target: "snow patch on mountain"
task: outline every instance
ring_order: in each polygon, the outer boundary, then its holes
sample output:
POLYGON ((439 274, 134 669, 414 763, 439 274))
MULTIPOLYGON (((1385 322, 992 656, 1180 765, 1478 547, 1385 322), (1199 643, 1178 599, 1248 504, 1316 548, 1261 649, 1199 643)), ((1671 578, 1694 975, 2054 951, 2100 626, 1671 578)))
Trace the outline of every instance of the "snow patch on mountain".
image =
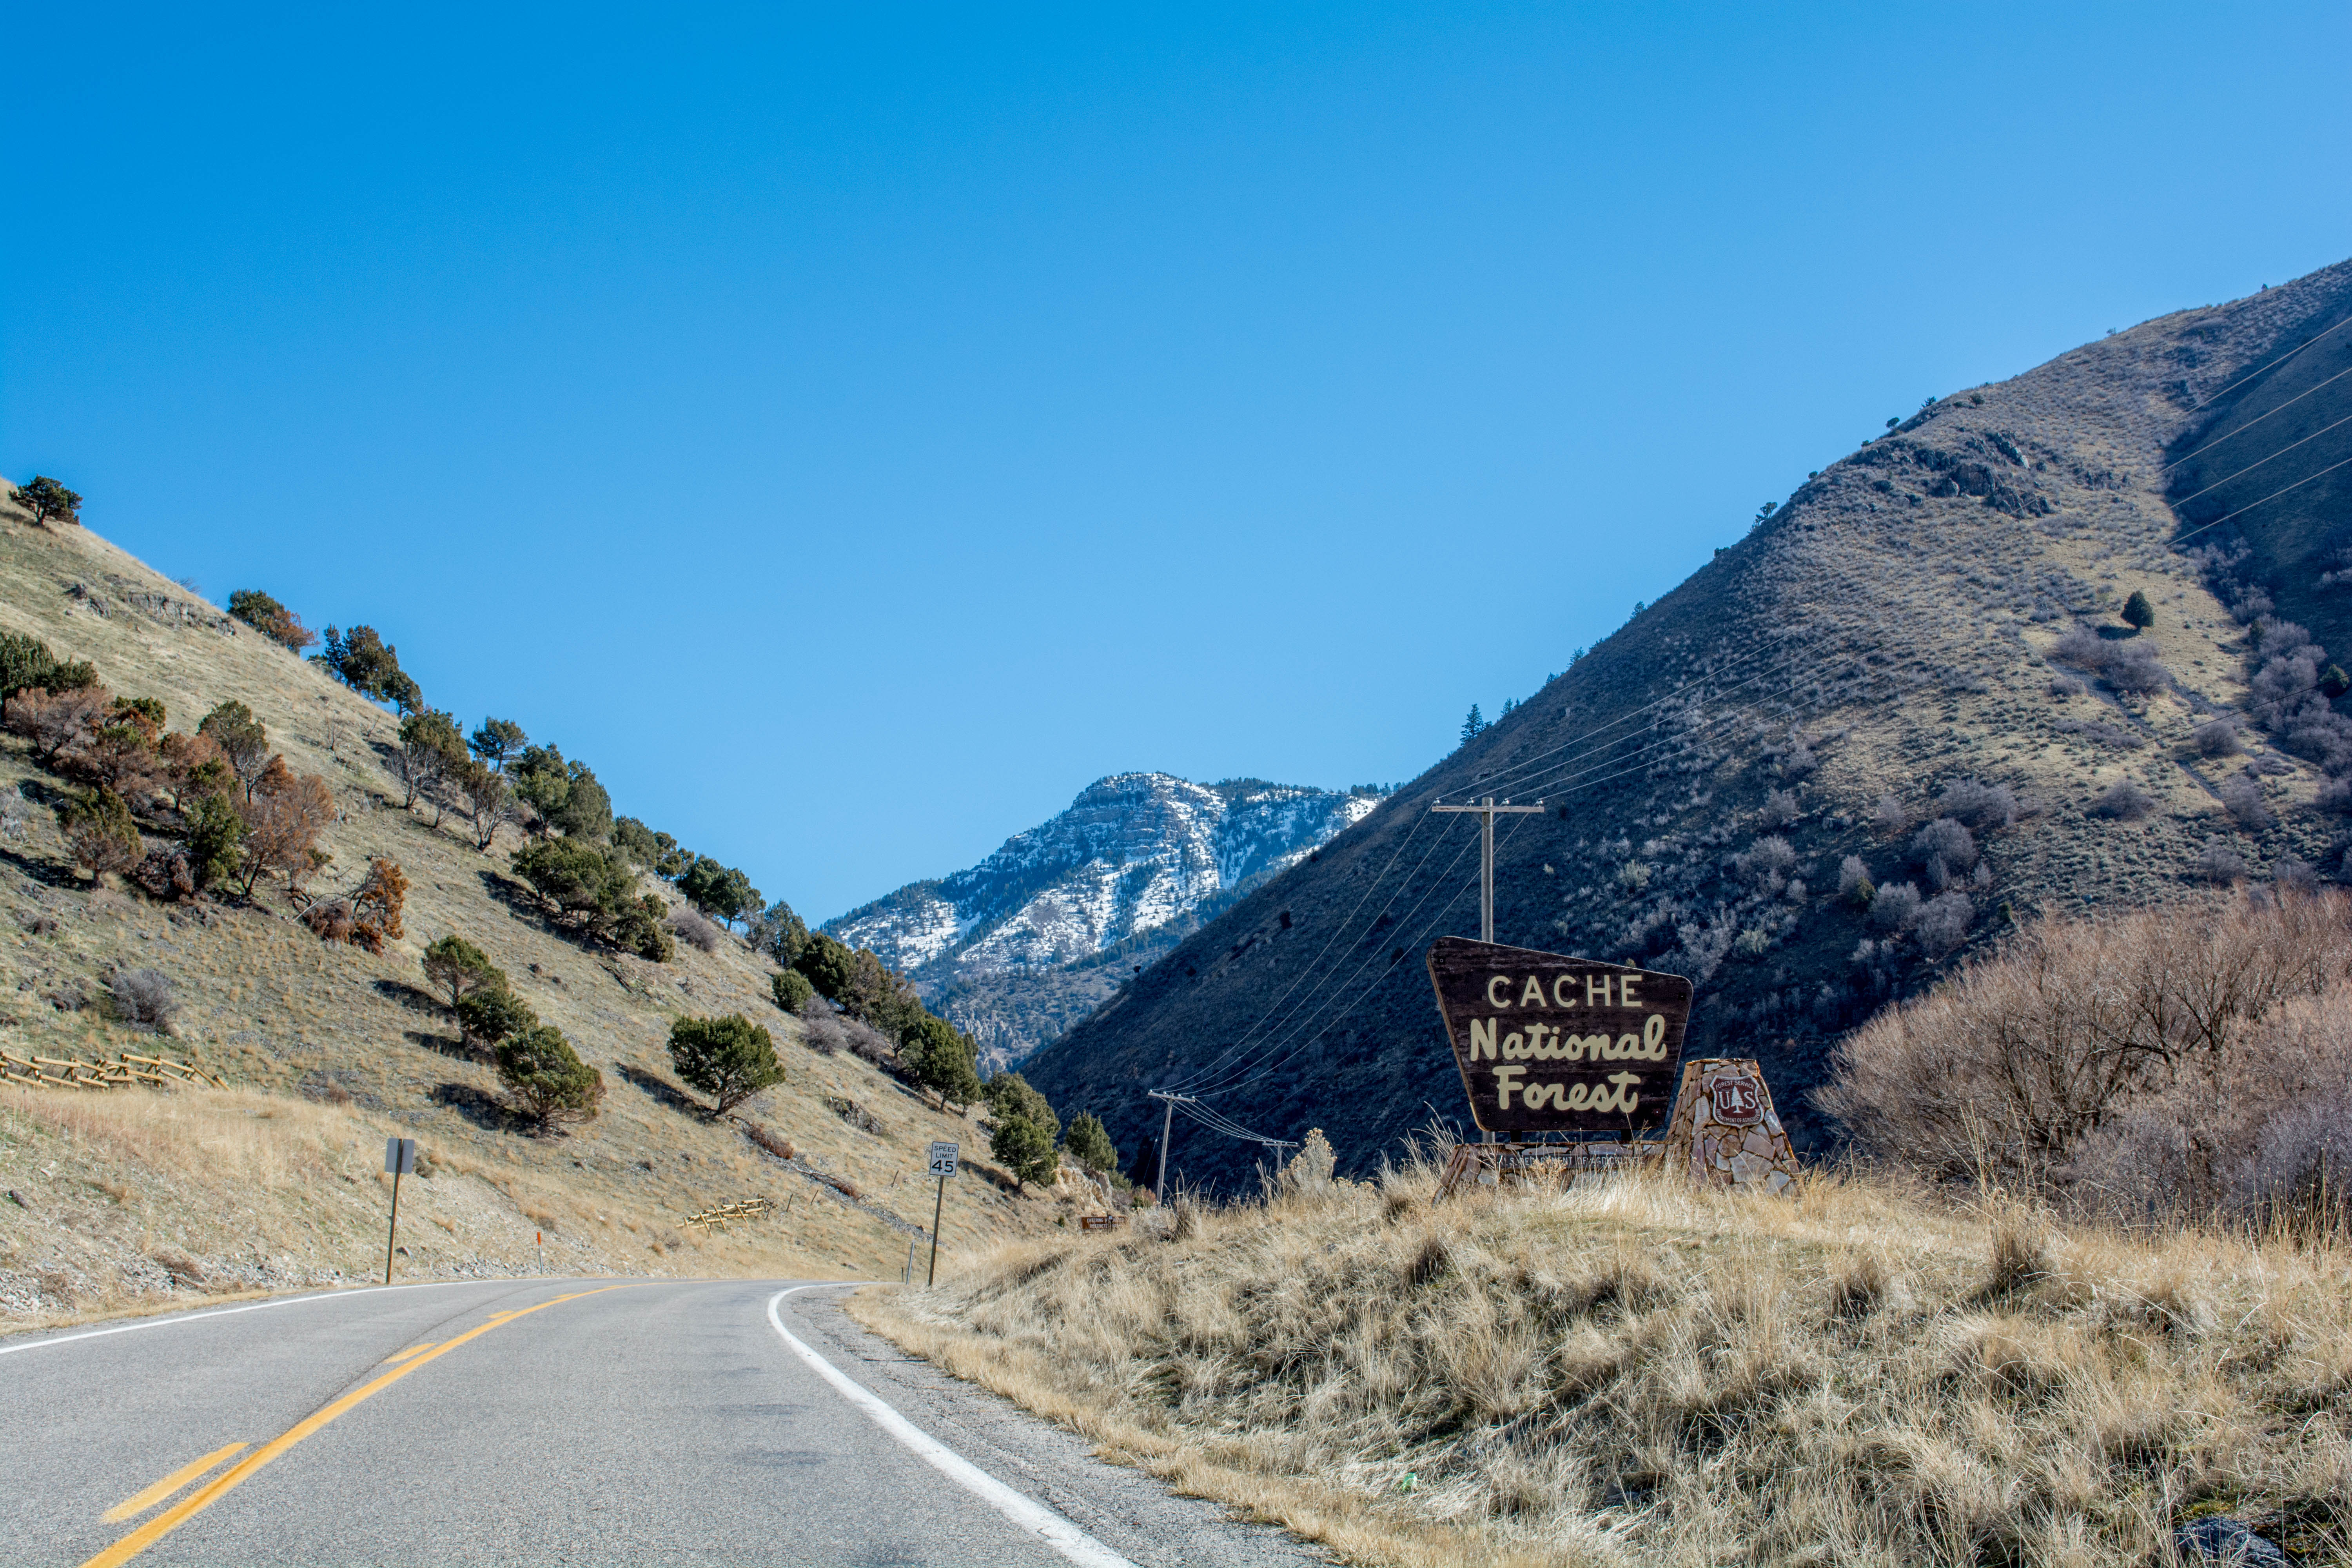
POLYGON ((1099 1005, 1122 982, 1226 904, 1300 860, 1371 811, 1383 796, 1369 790, 1339 792, 1241 779, 1204 785, 1155 772, 1108 776, 1081 792, 1067 810, 1036 828, 1016 835, 980 864, 945 878, 912 884, 825 924, 826 932, 853 946, 866 947, 911 979, 933 1008, 977 1037, 991 1068, 1016 1062, 1099 1005))

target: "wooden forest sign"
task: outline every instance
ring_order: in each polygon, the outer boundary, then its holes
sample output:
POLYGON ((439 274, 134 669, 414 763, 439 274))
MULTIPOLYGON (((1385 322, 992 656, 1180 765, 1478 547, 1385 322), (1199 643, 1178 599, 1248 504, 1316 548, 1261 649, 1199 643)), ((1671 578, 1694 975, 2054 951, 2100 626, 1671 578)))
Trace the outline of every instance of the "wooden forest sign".
POLYGON ((1649 1132, 1664 1125, 1694 992, 1687 978, 1526 949, 1450 937, 1433 942, 1426 962, 1475 1124, 1484 1131, 1501 1132, 1649 1132))

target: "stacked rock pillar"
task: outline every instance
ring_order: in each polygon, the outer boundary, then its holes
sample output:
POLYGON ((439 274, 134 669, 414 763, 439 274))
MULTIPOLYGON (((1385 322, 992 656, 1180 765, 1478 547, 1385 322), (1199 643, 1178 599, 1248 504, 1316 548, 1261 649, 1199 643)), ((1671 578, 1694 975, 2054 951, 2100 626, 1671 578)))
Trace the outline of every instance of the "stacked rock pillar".
POLYGON ((1758 1060, 1748 1058, 1702 1058, 1685 1061, 1664 1154, 1666 1170, 1685 1172, 1702 1185, 1779 1194, 1794 1193, 1801 1177, 1797 1160, 1773 1104, 1758 1060))

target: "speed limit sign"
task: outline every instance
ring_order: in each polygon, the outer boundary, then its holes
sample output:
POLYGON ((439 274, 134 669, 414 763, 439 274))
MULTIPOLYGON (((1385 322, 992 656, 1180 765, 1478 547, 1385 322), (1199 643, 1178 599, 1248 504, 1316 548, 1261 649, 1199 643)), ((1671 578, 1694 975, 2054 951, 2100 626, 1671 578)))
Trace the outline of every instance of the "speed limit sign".
POLYGON ((952 1178, 958 1174, 959 1163, 959 1143, 952 1142, 932 1142, 929 1145, 929 1175, 940 1178, 952 1178))

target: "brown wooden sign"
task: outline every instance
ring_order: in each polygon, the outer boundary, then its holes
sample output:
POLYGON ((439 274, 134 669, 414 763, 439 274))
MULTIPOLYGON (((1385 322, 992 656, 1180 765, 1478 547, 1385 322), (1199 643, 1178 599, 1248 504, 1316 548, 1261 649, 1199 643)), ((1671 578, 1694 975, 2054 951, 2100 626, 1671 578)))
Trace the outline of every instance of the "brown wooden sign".
POLYGON ((1544 952, 1450 937, 1433 942, 1426 962, 1475 1121, 1484 1131, 1519 1133, 1543 1131, 1653 1131, 1663 1126, 1673 1094, 1694 992, 1689 979, 1544 952))
POLYGON ((1108 1230, 1113 1229, 1121 1222, 1118 1216, 1106 1215, 1087 1215, 1080 1216, 1080 1228, 1086 1231, 1108 1230))

